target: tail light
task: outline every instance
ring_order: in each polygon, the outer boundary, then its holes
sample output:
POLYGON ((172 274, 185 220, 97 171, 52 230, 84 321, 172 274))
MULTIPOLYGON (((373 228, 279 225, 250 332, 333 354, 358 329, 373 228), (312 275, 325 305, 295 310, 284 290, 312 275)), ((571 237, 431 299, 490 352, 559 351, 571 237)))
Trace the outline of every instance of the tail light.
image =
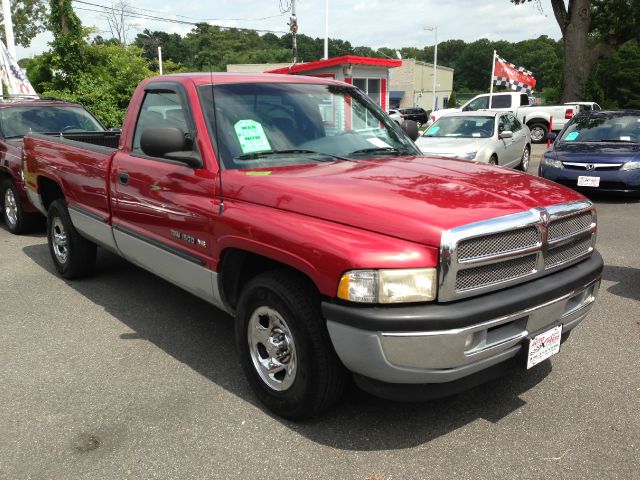
POLYGON ((431 120, 435 122, 436 118, 435 119, 435 115, 432 115, 430 116, 431 120))
POLYGON ((574 113, 572 108, 570 108, 565 110, 565 119, 571 119, 573 117, 574 113))

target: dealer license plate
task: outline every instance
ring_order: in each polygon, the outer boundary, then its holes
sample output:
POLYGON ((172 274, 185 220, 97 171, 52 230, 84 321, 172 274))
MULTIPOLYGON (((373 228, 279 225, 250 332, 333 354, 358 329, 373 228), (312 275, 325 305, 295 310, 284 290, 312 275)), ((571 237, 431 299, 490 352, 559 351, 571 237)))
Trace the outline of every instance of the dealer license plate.
POLYGON ((577 181, 577 185, 579 186, 592 187, 598 187, 600 183, 600 177, 586 176, 579 176, 577 181))
POLYGON ((562 325, 558 325, 530 339, 527 360, 527 370, 559 352, 560 348, 562 329, 562 325))

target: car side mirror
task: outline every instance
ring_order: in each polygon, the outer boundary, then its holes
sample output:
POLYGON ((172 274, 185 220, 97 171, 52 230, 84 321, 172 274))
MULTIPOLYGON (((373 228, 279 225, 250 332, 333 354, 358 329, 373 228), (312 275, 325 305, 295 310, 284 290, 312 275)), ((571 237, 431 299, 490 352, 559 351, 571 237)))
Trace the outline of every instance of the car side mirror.
POLYGON ((193 168, 202 168, 202 160, 198 154, 192 151, 186 151, 187 141, 185 134, 180 128, 168 126, 157 126, 155 127, 148 127, 143 130, 140 141, 141 150, 147 155, 154 157, 164 158, 177 161, 185 164, 193 168))
POLYGON ((404 120, 401 127, 413 142, 417 139, 420 133, 416 122, 411 120, 404 120))
POLYGON ((548 132, 547 136, 548 140, 552 142, 555 141, 558 135, 556 133, 548 132))
POLYGON ((508 131, 504 131, 499 134, 499 138, 502 139, 512 138, 513 137, 513 133, 514 132, 506 130, 508 131))

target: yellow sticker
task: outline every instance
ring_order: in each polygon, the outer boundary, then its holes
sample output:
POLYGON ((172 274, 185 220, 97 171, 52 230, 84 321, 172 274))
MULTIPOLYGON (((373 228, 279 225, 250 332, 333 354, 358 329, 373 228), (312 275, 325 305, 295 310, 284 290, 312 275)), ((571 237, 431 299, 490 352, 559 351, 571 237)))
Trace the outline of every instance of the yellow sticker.
POLYGON ((262 176, 269 175, 273 172, 269 171, 247 171, 246 174, 248 176, 262 176))

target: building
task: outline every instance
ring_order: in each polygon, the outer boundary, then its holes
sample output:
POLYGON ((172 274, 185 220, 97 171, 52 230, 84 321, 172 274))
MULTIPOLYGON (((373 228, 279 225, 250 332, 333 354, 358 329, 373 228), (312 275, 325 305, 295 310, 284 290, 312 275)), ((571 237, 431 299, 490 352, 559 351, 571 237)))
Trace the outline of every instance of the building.
MULTIPOLYGON (((403 59, 402 64, 399 68, 393 70, 390 81, 390 108, 403 108, 417 106, 421 107, 428 111, 432 110, 433 104, 433 64, 411 59, 403 59)), ((453 79, 454 69, 437 65, 436 90, 437 109, 445 108, 453 88, 453 79)))
POLYGON ((350 55, 345 55, 324 60, 295 64, 231 64, 227 66, 227 71, 237 73, 250 73, 261 72, 279 74, 305 75, 330 78, 352 84, 359 88, 385 110, 389 108, 389 89, 390 69, 399 67, 403 64, 402 60, 365 57, 350 55))

